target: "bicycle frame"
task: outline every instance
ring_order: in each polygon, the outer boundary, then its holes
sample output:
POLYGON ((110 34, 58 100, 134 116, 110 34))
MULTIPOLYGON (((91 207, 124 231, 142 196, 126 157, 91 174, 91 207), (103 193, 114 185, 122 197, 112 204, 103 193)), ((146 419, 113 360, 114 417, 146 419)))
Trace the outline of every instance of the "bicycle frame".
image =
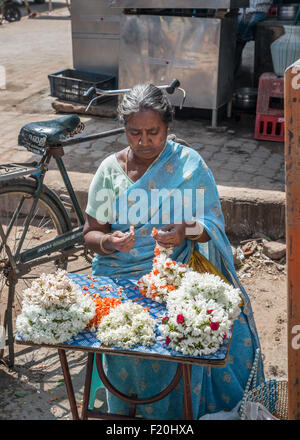
POLYGON ((18 207, 11 220, 5 235, 1 225, 0 230, 0 237, 3 241, 0 244, 0 250, 5 247, 12 269, 16 276, 19 277, 29 272, 33 266, 58 258, 58 256, 53 254, 59 251, 65 256, 73 254, 75 245, 83 245, 77 249, 79 250, 84 247, 83 230, 85 219, 66 169, 62 159, 64 147, 119 134, 124 133, 124 128, 121 128, 105 132, 62 141, 59 147, 52 147, 47 150, 41 160, 37 165, 36 172, 32 173, 32 166, 27 172, 20 170, 14 174, 14 177, 27 174, 37 180, 37 185, 32 204, 26 219, 23 231, 15 255, 12 254, 6 243, 15 219, 22 207, 24 200, 21 200, 18 207), (48 169, 48 165, 52 157, 55 159, 59 171, 71 200, 72 205, 79 222, 78 226, 65 233, 59 235, 52 239, 23 252, 21 250, 24 241, 40 195, 43 185, 43 180, 48 169), (46 255, 48 257, 40 259, 46 255))

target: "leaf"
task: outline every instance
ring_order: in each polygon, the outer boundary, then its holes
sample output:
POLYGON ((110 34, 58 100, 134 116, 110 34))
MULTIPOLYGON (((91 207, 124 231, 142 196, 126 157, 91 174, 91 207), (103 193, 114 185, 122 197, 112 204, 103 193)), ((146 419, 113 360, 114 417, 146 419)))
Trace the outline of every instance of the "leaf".
POLYGON ((65 383, 64 379, 60 379, 56 382, 55 387, 58 387, 64 385, 65 383))
POLYGON ((22 392, 15 392, 15 396, 20 397, 25 397, 26 395, 26 393, 22 392))

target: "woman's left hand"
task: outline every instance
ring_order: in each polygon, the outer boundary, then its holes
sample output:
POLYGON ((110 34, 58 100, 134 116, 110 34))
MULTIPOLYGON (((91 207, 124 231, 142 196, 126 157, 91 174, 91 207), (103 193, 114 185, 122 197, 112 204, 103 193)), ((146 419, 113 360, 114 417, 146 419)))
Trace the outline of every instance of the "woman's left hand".
POLYGON ((185 238, 185 224, 176 224, 172 223, 168 225, 161 228, 159 232, 153 237, 157 242, 157 244, 163 247, 168 248, 172 248, 178 246, 182 244, 185 238))

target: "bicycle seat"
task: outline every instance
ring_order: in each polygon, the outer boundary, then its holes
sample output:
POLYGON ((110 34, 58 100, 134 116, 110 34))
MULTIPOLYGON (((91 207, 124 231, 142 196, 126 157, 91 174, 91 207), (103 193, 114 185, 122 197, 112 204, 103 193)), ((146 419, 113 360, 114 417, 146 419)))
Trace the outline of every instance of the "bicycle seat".
POLYGON ((51 147, 59 146, 60 142, 66 138, 68 134, 75 130, 80 122, 80 118, 75 114, 59 117, 57 119, 39 122, 35 122, 27 124, 21 129, 18 138, 18 145, 23 146, 28 149, 28 150, 38 154, 43 154, 47 146, 53 146, 51 147))

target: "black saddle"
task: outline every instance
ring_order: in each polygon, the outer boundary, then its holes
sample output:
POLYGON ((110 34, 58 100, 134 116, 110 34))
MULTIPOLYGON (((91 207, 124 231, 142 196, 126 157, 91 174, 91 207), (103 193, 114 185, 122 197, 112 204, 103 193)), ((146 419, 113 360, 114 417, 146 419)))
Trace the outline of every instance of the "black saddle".
POLYGON ((52 147, 59 146, 61 141, 66 140, 67 135, 73 132, 80 123, 80 119, 76 114, 72 114, 58 118, 54 120, 30 123, 25 125, 20 131, 18 138, 18 145, 23 146, 28 149, 28 150, 37 154, 44 154, 46 147, 52 147))

